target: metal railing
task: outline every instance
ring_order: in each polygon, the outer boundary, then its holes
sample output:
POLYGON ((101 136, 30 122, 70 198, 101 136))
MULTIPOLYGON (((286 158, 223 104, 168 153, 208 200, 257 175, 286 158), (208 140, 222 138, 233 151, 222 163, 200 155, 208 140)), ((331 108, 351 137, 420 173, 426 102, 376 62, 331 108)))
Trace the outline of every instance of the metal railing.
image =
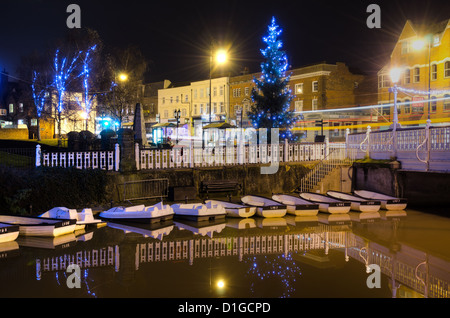
POLYGON ((426 127, 414 128, 403 128, 395 130, 378 131, 372 132, 369 125, 366 133, 348 134, 346 143, 349 154, 353 160, 367 158, 382 160, 390 160, 395 159, 402 163, 402 169, 408 170, 425 171, 450 171, 450 126, 432 127, 429 122, 426 127))
POLYGON ((169 185, 169 180, 164 178, 160 179, 151 179, 135 181, 129 181, 122 184, 118 184, 117 187, 119 192, 120 200, 129 202, 131 201, 149 199, 160 198, 161 200, 168 197, 169 185))
POLYGON ((249 164, 263 164, 275 162, 292 162, 313 161, 322 160, 326 155, 327 147, 326 143, 302 143, 288 144, 286 141, 284 144, 264 145, 241 145, 229 147, 209 147, 201 148, 187 147, 168 149, 141 149, 136 143, 136 165, 138 170, 155 169, 186 168, 203 167, 226 166, 249 164))
POLYGON ((300 185, 294 192, 310 192, 328 175, 336 168, 345 165, 351 165, 353 161, 349 155, 348 157, 348 153, 344 143, 330 143, 329 146, 329 151, 328 155, 311 169, 301 180, 300 185))

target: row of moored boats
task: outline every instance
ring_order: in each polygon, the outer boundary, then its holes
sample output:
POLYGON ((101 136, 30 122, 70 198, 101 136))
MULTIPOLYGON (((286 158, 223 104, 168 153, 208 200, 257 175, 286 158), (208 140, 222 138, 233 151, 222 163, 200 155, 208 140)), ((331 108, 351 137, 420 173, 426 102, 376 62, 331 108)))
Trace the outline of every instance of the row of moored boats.
POLYGON ((315 193, 302 193, 297 196, 288 194, 274 194, 271 198, 254 195, 247 195, 242 197, 240 202, 232 202, 217 200, 208 200, 203 203, 165 204, 161 202, 152 206, 138 205, 127 207, 114 207, 106 211, 101 212, 98 219, 94 217, 91 209, 85 209, 80 212, 76 210, 63 207, 56 207, 38 216, 24 216, 0 215, 0 243, 14 240, 20 235, 54 237, 71 233, 89 226, 101 227, 108 222, 124 222, 152 224, 170 220, 174 217, 200 222, 212 220, 219 220, 226 217, 239 218, 247 218, 255 216, 266 218, 279 218, 288 214, 298 216, 314 216, 320 212, 334 214, 348 213, 352 210, 360 212, 376 212, 381 209, 388 210, 404 210, 407 205, 407 200, 365 190, 355 190, 352 194, 335 191, 328 191, 326 195, 315 193))

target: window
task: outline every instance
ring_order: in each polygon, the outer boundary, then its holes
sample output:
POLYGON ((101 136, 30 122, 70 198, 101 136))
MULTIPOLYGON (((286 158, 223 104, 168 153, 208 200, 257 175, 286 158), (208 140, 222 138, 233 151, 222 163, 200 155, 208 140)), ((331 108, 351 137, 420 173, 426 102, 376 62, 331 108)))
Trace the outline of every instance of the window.
POLYGON ((24 108, 23 110, 23 103, 19 103, 19 112, 23 112, 24 108))
POLYGON ((295 94, 303 94, 303 83, 298 83, 300 84, 295 84, 295 94))
POLYGON ((168 118, 168 110, 164 110, 164 118, 168 118))
POLYGON ((0 109, 0 115, 2 116, 6 116, 7 114, 7 110, 5 109, 0 109))
POLYGON ((443 109, 445 111, 450 111, 450 94, 446 94, 445 96, 444 94, 443 109))
POLYGON ((200 96, 198 97, 203 98, 204 96, 204 89, 200 89, 200 96))
POLYGON ((200 104, 200 114, 203 114, 203 104, 200 104))
POLYGON ((450 77, 450 61, 446 61, 448 62, 445 62, 444 67, 444 77, 450 77))
POLYGON ((430 111, 431 113, 435 113, 437 108, 437 104, 436 97, 434 96, 431 97, 430 107, 430 111))
POLYGON ((194 107, 194 115, 198 114, 197 113, 197 104, 195 104, 194 107))
POLYGON ((415 83, 420 82, 420 69, 421 68, 417 67, 415 68, 414 69, 414 81, 415 83))
POLYGON ((298 100, 300 101, 295 101, 295 111, 298 112, 302 112, 303 110, 303 100, 298 100))
POLYGON ((317 99, 313 99, 312 102, 312 108, 313 112, 315 110, 317 110, 318 106, 318 101, 317 99))
POLYGON ((406 84, 410 84, 411 80, 411 71, 410 69, 406 69, 404 72, 404 83, 406 84))
POLYGON ((245 96, 249 96, 249 87, 245 87, 245 96))
POLYGON ((217 112, 217 104, 215 101, 213 104, 213 113, 216 114, 217 112))
POLYGON ((185 97, 185 102, 188 102, 189 98, 188 94, 186 94, 185 97))
POLYGON ((437 64, 432 64, 431 67, 431 80, 437 80, 437 64))
POLYGON ((37 119, 31 119, 31 126, 37 126, 37 119))
POLYGON ((186 117, 187 113, 186 109, 184 107, 182 110, 182 117, 186 117))
POLYGON ((9 113, 13 113, 14 111, 14 104, 9 104, 9 113))
POLYGON ((163 97, 162 100, 162 104, 165 104, 165 97, 163 97))
POLYGON ((213 90, 213 95, 214 97, 217 96, 217 87, 214 87, 213 90))
POLYGON ((220 113, 225 113, 224 104, 223 102, 220 102, 220 113))
POLYGON ((312 84, 312 91, 314 92, 318 92, 318 81, 313 81, 312 84))
POLYGON ((435 35, 433 38, 433 46, 438 46, 440 43, 440 37, 439 35, 435 35))
POLYGON ((195 89, 194 92, 194 98, 196 99, 198 95, 197 94, 197 89, 195 89))
POLYGON ((378 88, 386 88, 390 87, 390 83, 389 78, 387 74, 382 74, 384 75, 379 75, 378 80, 378 88))
POLYGON ((404 103, 404 113, 406 114, 410 114, 411 110, 411 104, 409 99, 406 99, 404 103))
POLYGON ((224 88, 221 86, 220 85, 219 92, 219 96, 223 96, 224 94, 224 88))
POLYGON ((401 54, 404 54, 409 53, 409 42, 407 41, 403 41, 405 42, 402 42, 401 50, 401 54))

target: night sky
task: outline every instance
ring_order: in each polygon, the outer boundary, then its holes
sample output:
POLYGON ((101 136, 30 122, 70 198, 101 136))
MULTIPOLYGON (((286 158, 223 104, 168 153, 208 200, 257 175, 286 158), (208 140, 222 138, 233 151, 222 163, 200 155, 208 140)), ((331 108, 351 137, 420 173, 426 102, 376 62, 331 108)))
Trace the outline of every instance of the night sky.
POLYGON ((29 54, 34 50, 44 50, 67 31, 66 20, 69 15, 65 10, 70 3, 77 3, 81 8, 81 25, 98 31, 105 44, 112 47, 124 47, 137 44, 148 60, 149 70, 146 80, 150 82, 166 79, 176 82, 207 79, 209 72, 209 49, 212 38, 220 45, 231 45, 231 70, 237 71, 246 66, 253 72, 260 72, 261 50, 264 46, 262 40, 272 16, 276 18, 279 26, 283 29, 282 37, 290 65, 294 68, 323 61, 331 63, 343 62, 368 74, 374 74, 387 62, 394 45, 407 19, 417 23, 438 22, 450 18, 450 0, 398 0, 382 1, 372 0, 306 1, 302 0, 274 1, 225 0, 199 1, 140 1, 130 0, 116 1, 93 0, 89 1, 79 0, 64 1, 60 0, 0 0, 0 69, 15 74, 21 56, 29 54), (366 12, 367 6, 376 2, 381 8, 381 29, 369 29, 366 24, 367 17, 371 14, 366 12))

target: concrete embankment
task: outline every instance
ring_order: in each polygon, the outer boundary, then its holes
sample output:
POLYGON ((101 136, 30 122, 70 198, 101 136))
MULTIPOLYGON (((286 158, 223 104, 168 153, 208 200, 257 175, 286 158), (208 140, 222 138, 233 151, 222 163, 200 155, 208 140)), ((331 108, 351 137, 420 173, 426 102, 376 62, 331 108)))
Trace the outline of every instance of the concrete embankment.
POLYGON ((409 207, 446 207, 450 202, 450 173, 438 172, 426 172, 402 170, 398 162, 387 163, 383 164, 377 163, 353 163, 353 172, 352 189, 364 189, 379 192, 398 197, 407 198, 409 207))
POLYGON ((148 170, 118 173, 112 172, 108 174, 107 197, 116 202, 121 202, 121 185, 127 182, 156 179, 168 179, 169 187, 187 187, 194 188, 198 196, 201 190, 201 183, 204 181, 224 180, 235 181, 241 185, 241 189, 240 194, 251 194, 268 195, 281 192, 286 193, 290 192, 299 186, 301 178, 311 169, 315 162, 304 163, 291 163, 287 164, 281 163, 277 172, 273 174, 261 174, 261 165, 248 165, 185 169, 148 170))

